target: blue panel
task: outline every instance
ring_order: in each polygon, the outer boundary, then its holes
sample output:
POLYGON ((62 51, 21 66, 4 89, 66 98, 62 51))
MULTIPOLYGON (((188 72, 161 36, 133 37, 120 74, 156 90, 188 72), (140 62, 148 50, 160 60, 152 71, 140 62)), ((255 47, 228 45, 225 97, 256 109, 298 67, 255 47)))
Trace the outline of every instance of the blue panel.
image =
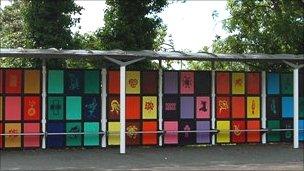
POLYGON ((299 133, 299 139, 300 141, 304 141, 304 120, 299 120, 299 130, 300 128, 299 133))
POLYGON ((270 94, 279 94, 280 92, 280 79, 279 74, 273 73, 268 73, 267 76, 267 93, 270 94))
POLYGON ((282 114, 283 118, 292 118, 293 116, 294 111, 293 108, 293 97, 282 97, 282 114))
POLYGON ((83 73, 82 71, 78 71, 70 70, 65 72, 65 90, 66 94, 77 95, 81 93, 83 93, 83 73))
POLYGON ((83 108, 84 120, 87 121, 100 121, 100 114, 101 116, 100 107, 100 97, 98 96, 90 96, 88 97, 84 97, 83 101, 84 105, 83 108))
MULTIPOLYGON (((47 138, 47 147, 50 148, 57 148, 64 147, 65 143, 64 144, 65 137, 62 135, 48 135, 47 138)), ((64 124, 62 123, 47 123, 47 132, 50 133, 64 133, 64 124)))

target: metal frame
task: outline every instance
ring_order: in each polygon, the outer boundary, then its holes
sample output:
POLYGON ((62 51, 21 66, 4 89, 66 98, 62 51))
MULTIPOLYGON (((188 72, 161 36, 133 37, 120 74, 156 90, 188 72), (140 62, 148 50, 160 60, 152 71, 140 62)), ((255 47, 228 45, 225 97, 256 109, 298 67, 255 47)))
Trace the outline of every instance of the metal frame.
POLYGON ((291 62, 284 60, 283 62, 289 66, 293 68, 293 98, 294 102, 293 106, 294 110, 293 125, 294 123, 293 136, 293 147, 295 148, 299 148, 299 69, 304 67, 304 64, 299 65, 298 63, 295 64, 291 62))

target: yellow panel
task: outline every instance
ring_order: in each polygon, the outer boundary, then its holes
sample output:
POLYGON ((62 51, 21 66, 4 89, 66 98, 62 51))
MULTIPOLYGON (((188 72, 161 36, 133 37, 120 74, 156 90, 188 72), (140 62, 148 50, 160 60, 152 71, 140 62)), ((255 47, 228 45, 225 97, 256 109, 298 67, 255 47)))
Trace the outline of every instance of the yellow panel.
POLYGON ((247 97, 247 118, 260 118, 260 98, 258 97, 247 97))
MULTIPOLYGON (((5 136, 5 147, 8 148, 21 147, 21 136, 13 135, 9 135, 11 136, 5 136)), ((6 134, 21 133, 21 124, 15 123, 8 123, 6 124, 5 125, 5 132, 6 134)))
POLYGON ((25 70, 24 75, 24 91, 25 93, 34 94, 39 94, 40 92, 40 71, 38 70, 25 70))
POLYGON ((157 97, 155 96, 144 96, 143 99, 142 103, 143 119, 157 119, 157 97))
POLYGON ((108 145, 119 145, 120 143, 120 134, 119 136, 120 130, 120 123, 118 122, 109 122, 108 125, 109 136, 108 137, 108 145))
POLYGON ((140 94, 140 72, 138 71, 127 71, 126 74, 126 93, 129 94, 140 94))
POLYGON ((2 99, 3 99, 1 95, 0 97, 0 121, 2 121, 3 111, 2 113, 3 108, 3 104, 2 101, 3 103, 2 99))
POLYGON ((217 121, 217 129, 220 131, 217 135, 217 142, 220 143, 229 143, 230 141, 230 133, 228 132, 230 129, 230 121, 217 121), (228 131, 226 132, 221 132, 222 131, 228 131))
POLYGON ((245 92, 245 74, 243 73, 232 73, 232 94, 244 94, 245 92))

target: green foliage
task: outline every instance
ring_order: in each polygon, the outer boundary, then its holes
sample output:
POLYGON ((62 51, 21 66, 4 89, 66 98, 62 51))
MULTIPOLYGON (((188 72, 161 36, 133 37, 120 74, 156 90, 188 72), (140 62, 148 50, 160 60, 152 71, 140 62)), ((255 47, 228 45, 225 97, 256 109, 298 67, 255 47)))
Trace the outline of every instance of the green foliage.
POLYGON ((76 5, 74 0, 26 0, 26 7, 23 12, 24 18, 29 35, 29 39, 33 40, 35 48, 52 48, 73 49, 73 40, 72 33, 70 28, 80 21, 80 18, 72 18, 72 14, 80 14, 82 7, 76 5))
POLYGON ((287 1, 285 0, 262 0, 258 1, 254 0, 248 0, 244 1, 238 0, 228 0, 228 8, 232 16, 224 21, 224 29, 233 34, 224 40, 220 39, 216 40, 214 46, 214 52, 229 53, 265 53, 269 54, 282 53, 300 54, 304 53, 304 9, 303 11, 304 3, 300 0, 287 1))
MULTIPOLYGON (((294 0, 290 1, 282 0, 245 0, 247 1, 239 0, 228 0, 228 9, 231 15, 232 16, 224 21, 224 29, 230 34, 226 39, 221 39, 218 35, 212 46, 213 53, 225 53, 229 54, 242 53, 254 53, 277 54, 285 53, 294 54, 304 54, 304 7, 304 3, 300 0, 294 0)), ((286 65, 283 65, 268 63, 247 62, 246 65, 251 70, 267 70, 286 71, 287 69, 286 65)), ((245 67, 245 64, 237 64, 225 66, 228 63, 218 62, 222 63, 222 67, 216 66, 217 69, 222 69, 226 68, 230 70, 236 67, 240 69, 245 67)))
MULTIPOLYGON (((100 38, 102 46, 105 50, 111 50, 116 49, 136 51, 141 50, 155 50, 159 49, 163 41, 166 34, 165 31, 166 27, 162 26, 162 21, 156 14, 162 11, 168 4, 167 0, 106 0, 107 7, 104 18, 105 24, 101 31, 98 35, 100 38)), ((143 62, 139 62, 129 68, 149 68, 154 67, 151 62, 145 61, 143 62)))
MULTIPOLYGON (((13 1, 15 2, 11 5, 7 6, 2 10, 0 10, 0 48, 16 48, 20 47, 25 48, 31 48, 33 47, 33 43, 27 36, 27 30, 25 29, 25 25, 22 14, 22 10, 24 9, 24 2, 22 1, 13 1)), ((0 67, 38 67, 39 65, 36 60, 31 59, 9 58, 0 58, 0 67)))

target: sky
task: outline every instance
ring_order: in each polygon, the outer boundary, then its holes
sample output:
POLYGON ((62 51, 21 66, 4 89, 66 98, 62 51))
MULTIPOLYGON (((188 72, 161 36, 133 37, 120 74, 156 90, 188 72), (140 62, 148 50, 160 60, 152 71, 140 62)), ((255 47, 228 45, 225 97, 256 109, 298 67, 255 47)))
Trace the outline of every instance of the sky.
MULTIPOLYGON (((175 50, 188 50, 193 52, 197 52, 204 46, 210 46, 215 38, 215 35, 219 35, 226 38, 227 34, 222 28, 222 20, 229 17, 229 13, 226 9, 226 0, 187 0, 185 3, 179 2, 172 3, 167 7, 158 15, 163 19, 163 23, 167 25, 167 34, 166 41, 168 44, 169 35, 171 35, 175 46, 175 50), (212 17, 212 14, 215 9, 219 14, 215 21, 212 17)), ((106 6, 104 0, 77 0, 76 3, 84 8, 82 12, 80 23, 77 27, 72 28, 73 32, 79 31, 81 33, 92 32, 104 25, 103 17, 106 6)), ((2 8, 10 3, 8 0, 1 0, 2 4, 2 8)))

